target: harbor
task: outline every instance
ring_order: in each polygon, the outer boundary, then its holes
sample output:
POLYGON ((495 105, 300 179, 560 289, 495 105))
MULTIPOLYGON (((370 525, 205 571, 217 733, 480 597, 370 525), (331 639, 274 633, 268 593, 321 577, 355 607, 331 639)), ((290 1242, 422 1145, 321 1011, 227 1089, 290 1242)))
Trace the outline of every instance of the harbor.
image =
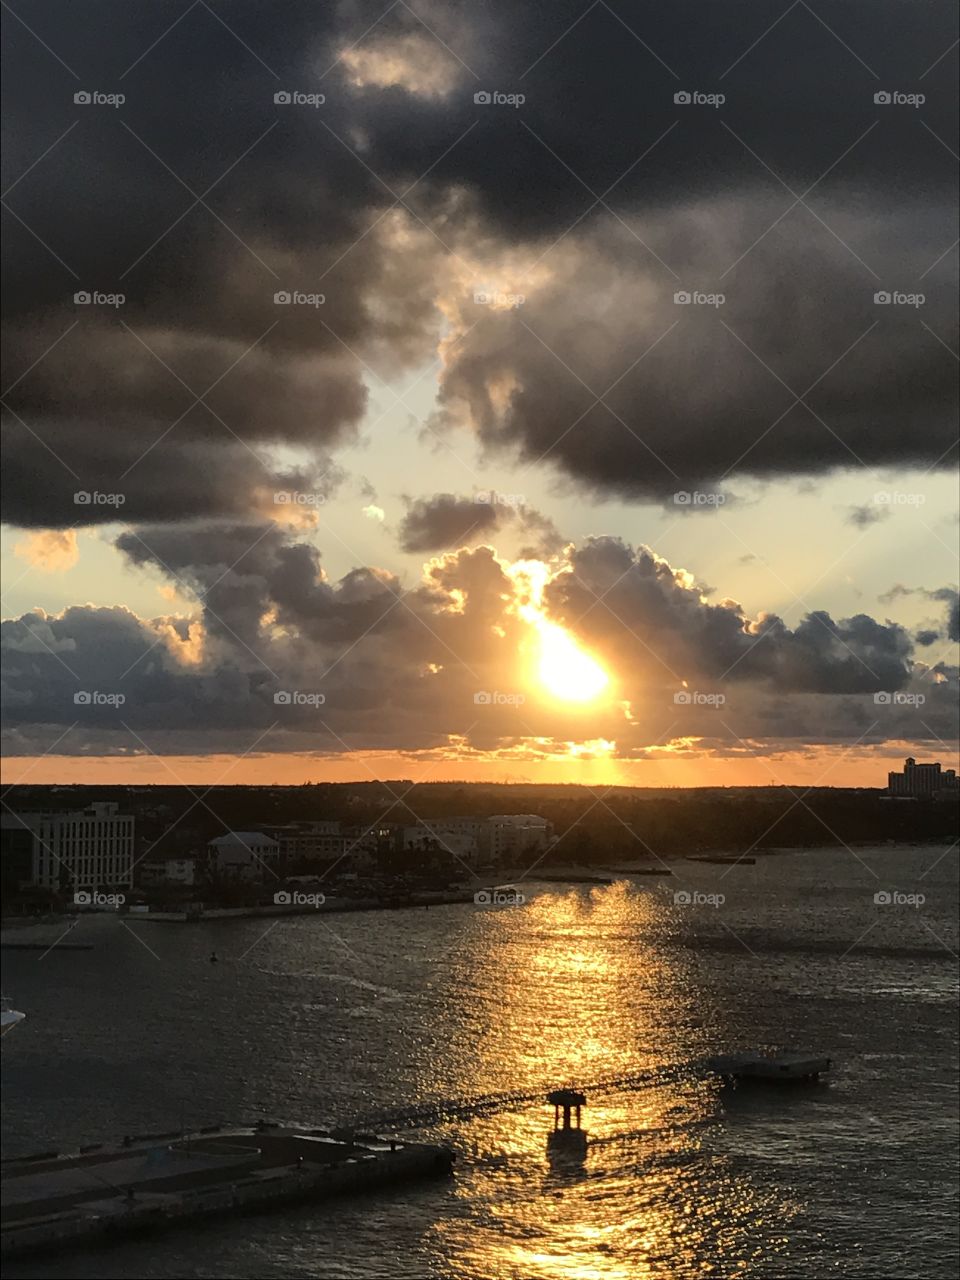
POLYGON ((243 1214, 447 1175, 453 1168, 454 1154, 444 1146, 402 1142, 370 1135, 347 1138, 319 1129, 304 1129, 263 1122, 254 1127, 210 1128, 191 1134, 170 1133, 127 1138, 117 1147, 94 1146, 69 1154, 48 1153, 4 1162, 2 1170, 2 1257, 92 1246, 125 1235, 136 1235, 208 1217, 243 1214))

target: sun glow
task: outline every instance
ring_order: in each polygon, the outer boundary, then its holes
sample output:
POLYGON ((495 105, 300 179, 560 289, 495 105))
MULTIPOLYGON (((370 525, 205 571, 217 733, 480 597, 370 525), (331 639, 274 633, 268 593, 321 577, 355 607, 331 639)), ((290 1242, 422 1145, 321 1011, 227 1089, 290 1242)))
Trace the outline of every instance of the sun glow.
POLYGON ((598 698, 609 684, 609 677, 601 665, 582 648, 567 630, 545 616, 543 593, 550 576, 550 568, 541 561, 517 561, 507 569, 519 589, 518 613, 534 630, 536 677, 549 694, 567 702, 586 703, 598 698))
POLYGON ((608 684, 608 676, 596 661, 581 649, 571 635, 562 628, 541 618, 536 624, 539 633, 540 651, 538 674, 543 685, 555 697, 574 702, 587 702, 596 698, 608 684))

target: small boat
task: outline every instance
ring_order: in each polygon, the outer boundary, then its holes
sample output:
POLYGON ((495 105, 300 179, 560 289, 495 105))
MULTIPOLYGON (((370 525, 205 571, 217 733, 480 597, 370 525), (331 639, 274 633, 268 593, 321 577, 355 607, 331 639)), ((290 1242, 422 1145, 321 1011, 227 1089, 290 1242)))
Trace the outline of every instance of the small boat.
POLYGON ((746 1081, 780 1082, 814 1081, 831 1070, 832 1062, 830 1058, 791 1051, 779 1053, 748 1052, 717 1056, 709 1060, 710 1069, 725 1079, 741 1082, 746 1081))
POLYGON ((642 867, 644 868, 625 869, 613 869, 619 874, 630 876, 673 876, 673 869, 656 867, 642 867))
POLYGON ((209 963, 219 963, 219 957, 215 951, 210 954, 209 959, 209 963))
POLYGON ((1 996, 0 1001, 0 1034, 5 1035, 16 1026, 25 1019, 26 1015, 22 1012, 13 1009, 11 1002, 6 996, 1 996))

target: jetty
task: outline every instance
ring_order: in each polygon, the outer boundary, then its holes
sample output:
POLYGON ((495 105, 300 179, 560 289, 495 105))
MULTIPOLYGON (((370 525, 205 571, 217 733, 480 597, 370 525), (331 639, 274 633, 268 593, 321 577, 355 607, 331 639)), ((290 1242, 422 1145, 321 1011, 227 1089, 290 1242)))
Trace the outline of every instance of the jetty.
POLYGON ((2 1253, 4 1257, 79 1247, 186 1223, 203 1217, 247 1214, 297 1202, 313 1201, 449 1174, 455 1158, 450 1148, 369 1135, 342 1134, 263 1122, 253 1127, 211 1127, 186 1136, 178 1132, 127 1138, 116 1147, 94 1146, 66 1155, 50 1153, 2 1162, 2 1253))

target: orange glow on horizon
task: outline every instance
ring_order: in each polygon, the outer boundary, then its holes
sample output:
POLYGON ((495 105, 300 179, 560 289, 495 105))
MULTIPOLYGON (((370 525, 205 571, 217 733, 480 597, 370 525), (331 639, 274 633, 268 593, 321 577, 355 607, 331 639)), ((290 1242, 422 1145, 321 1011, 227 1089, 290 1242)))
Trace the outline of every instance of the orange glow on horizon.
POLYGON ((930 751, 906 742, 850 751, 844 748, 799 749, 768 756, 724 756, 708 753, 676 753, 664 748, 650 748, 656 754, 640 759, 624 759, 597 749, 598 743, 569 744, 566 753, 545 758, 506 758, 490 755, 461 758, 434 753, 346 752, 339 756, 257 753, 248 755, 87 757, 59 755, 8 757, 4 762, 2 784, 72 785, 299 785, 310 782, 364 782, 405 779, 431 782, 561 784, 663 788, 790 786, 885 787, 888 769, 900 769, 906 755, 941 759, 952 768, 954 762, 947 750, 930 751))

